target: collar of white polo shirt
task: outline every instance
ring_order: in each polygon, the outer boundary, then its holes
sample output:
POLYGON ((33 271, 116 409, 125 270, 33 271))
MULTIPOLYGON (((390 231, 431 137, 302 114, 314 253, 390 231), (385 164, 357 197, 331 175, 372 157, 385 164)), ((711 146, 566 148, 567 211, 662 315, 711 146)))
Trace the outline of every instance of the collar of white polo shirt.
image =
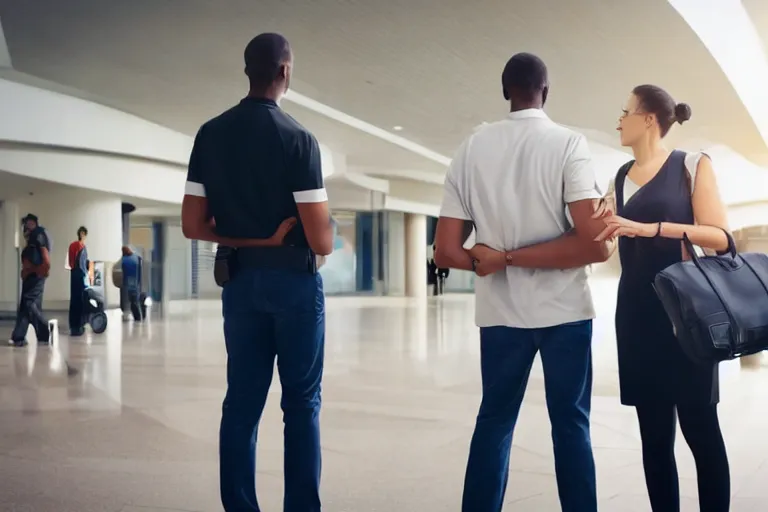
POLYGON ((516 120, 517 119, 540 118, 547 119, 548 117, 546 113, 541 109, 535 108, 531 108, 522 110, 510 112, 508 116, 512 119, 516 120))

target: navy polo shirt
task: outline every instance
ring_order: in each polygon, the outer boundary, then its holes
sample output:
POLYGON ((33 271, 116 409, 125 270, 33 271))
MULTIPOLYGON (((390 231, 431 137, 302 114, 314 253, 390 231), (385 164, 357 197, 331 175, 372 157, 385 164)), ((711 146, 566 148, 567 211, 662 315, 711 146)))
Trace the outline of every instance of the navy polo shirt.
MULTIPOLYGON (((185 194, 208 198, 209 213, 215 220, 217 234, 222 237, 263 239, 271 236, 285 218, 298 216, 296 203, 327 202, 327 195, 323 183, 320 148, 314 136, 280 108, 274 101, 248 97, 236 106, 204 124, 197 134, 190 159, 185 194)), ((309 247, 300 223, 286 236, 285 243, 289 245, 309 247)))

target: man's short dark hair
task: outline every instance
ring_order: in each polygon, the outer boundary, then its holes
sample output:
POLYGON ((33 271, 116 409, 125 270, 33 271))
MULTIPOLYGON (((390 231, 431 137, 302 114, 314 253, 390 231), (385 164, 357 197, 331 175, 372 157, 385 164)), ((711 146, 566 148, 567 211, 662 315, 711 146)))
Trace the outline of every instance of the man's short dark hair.
POLYGON ((509 59, 504 69, 502 76, 502 84, 506 100, 514 98, 528 101, 533 101, 539 93, 545 90, 548 86, 548 74, 546 64, 538 57, 529 53, 518 53, 509 59))
POLYGON ((77 231, 77 236, 79 240, 81 237, 82 236, 86 236, 88 235, 88 231, 86 227, 82 226, 80 227, 79 227, 77 231))
POLYGON ((32 222, 38 223, 38 217, 35 215, 31 213, 28 213, 22 220, 23 223, 25 223, 29 221, 34 221, 32 222))
POLYGON ((288 40, 280 34, 272 33, 263 33, 252 39, 246 47, 244 54, 246 73, 252 86, 261 87, 267 87, 273 84, 278 77, 281 67, 291 60, 291 49, 288 40))

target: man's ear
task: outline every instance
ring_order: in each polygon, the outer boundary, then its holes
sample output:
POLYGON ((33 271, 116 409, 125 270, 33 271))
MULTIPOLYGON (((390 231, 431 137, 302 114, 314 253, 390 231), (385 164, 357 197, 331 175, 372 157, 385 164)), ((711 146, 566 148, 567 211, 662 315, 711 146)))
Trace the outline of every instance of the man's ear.
POLYGON ((545 86, 542 92, 542 106, 546 104, 547 98, 548 96, 549 86, 545 86))
POLYGON ((507 90, 504 87, 502 90, 504 98, 506 101, 510 101, 510 97, 507 90))

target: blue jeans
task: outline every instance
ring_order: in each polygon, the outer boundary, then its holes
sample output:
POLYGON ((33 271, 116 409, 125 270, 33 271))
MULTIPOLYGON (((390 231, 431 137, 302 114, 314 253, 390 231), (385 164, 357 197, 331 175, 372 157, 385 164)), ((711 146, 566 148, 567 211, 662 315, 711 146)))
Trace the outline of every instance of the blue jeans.
POLYGON ((481 328, 481 364, 483 396, 470 449, 462 507, 463 512, 501 512, 509 474, 510 452, 514 430, 535 355, 540 352, 544 371, 546 400, 551 423, 557 481, 562 512, 597 512, 595 468, 591 445, 589 420, 591 403, 592 373, 591 340, 592 321, 584 321, 538 329, 525 329, 502 327, 481 328))
POLYGON ((258 427, 272 379, 275 359, 282 388, 281 404, 284 421, 284 477, 285 481, 284 512, 315 512, 321 509, 319 494, 321 463, 319 420, 324 352, 325 316, 322 280, 319 274, 260 269, 242 269, 223 289, 224 330, 228 357, 227 373, 228 389, 224 402, 220 433, 220 487, 223 506, 227 512, 259 511, 255 488, 255 450, 258 427))

